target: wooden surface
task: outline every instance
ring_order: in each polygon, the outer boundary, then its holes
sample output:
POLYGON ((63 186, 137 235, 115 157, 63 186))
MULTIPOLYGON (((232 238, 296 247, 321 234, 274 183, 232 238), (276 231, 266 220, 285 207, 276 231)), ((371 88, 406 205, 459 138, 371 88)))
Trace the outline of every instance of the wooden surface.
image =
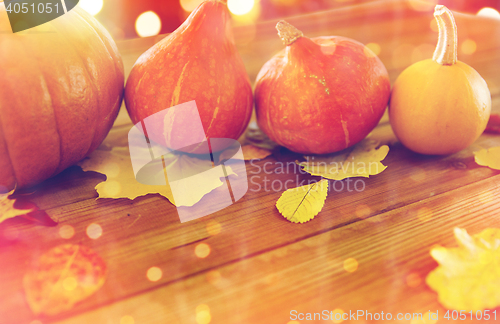
MULTIPOLYGON (((313 221, 300 225, 287 222, 274 206, 282 191, 260 190, 255 184, 267 177, 270 181, 315 179, 292 170, 287 174, 266 174, 258 169, 275 170, 278 161, 294 161, 301 157, 282 149, 274 156, 246 166, 250 182, 248 193, 237 203, 215 214, 185 224, 180 223, 174 206, 162 197, 151 195, 135 199, 97 200, 94 186, 105 178, 102 174, 82 172, 78 167, 73 167, 38 187, 30 199, 60 223, 56 227, 45 227, 10 219, 0 226, 0 324, 37 323, 25 300, 21 279, 30 263, 52 247, 67 242, 84 244, 99 253, 109 266, 106 284, 92 297, 76 305, 72 310, 57 316, 37 318, 42 323, 78 324, 83 323, 119 323, 125 314, 131 316, 135 324, 196 323, 196 307, 202 303, 210 307, 211 323, 289 323, 291 310, 307 313, 338 309, 356 311, 403 313, 424 313, 438 310, 441 318, 445 311, 437 300, 437 294, 425 285, 425 276, 437 265, 429 255, 429 248, 436 244, 454 247, 453 228, 459 226, 474 234, 488 227, 500 227, 500 172, 479 166, 474 162, 472 151, 500 145, 500 136, 484 135, 468 149, 448 157, 427 157, 410 152, 398 144, 385 117, 372 135, 390 145, 391 151, 383 163, 389 167, 381 174, 364 180, 367 189, 361 192, 330 192, 323 210, 313 221), (86 236, 86 226, 96 222, 103 228, 103 235, 95 241, 86 236), (161 268, 164 276, 157 283, 147 280, 146 271, 153 266, 161 268), (66 224, 74 226, 76 234, 69 241, 58 235, 59 227, 66 224), (193 251, 200 242, 208 244, 212 251, 207 258, 198 258, 193 251), (357 259, 360 267, 351 273, 344 270, 343 261, 349 258, 357 259), (411 288, 406 279, 410 275, 421 278, 421 283, 411 288), (215 224, 220 224, 220 234, 206 229, 215 224)), ((363 43, 378 43, 381 48, 380 57, 386 66, 393 82, 399 73, 414 60, 430 57, 438 35, 431 29, 432 11, 414 11, 406 2, 384 1, 287 19, 308 36, 339 35, 353 38, 363 43)), ((473 66, 487 81, 492 95, 494 111, 500 112, 500 20, 455 14, 459 35, 459 59, 473 66), (460 50, 462 41, 473 39, 477 45, 475 53, 467 55, 460 50)), ((235 28, 235 38, 252 81, 265 61, 282 48, 272 22, 235 28)), ((162 36, 126 41, 119 44, 128 73, 138 56, 162 36)), ((125 136, 132 124, 123 110, 110 136, 116 139, 125 136)), ((327 321, 299 321, 307 323, 327 321)))

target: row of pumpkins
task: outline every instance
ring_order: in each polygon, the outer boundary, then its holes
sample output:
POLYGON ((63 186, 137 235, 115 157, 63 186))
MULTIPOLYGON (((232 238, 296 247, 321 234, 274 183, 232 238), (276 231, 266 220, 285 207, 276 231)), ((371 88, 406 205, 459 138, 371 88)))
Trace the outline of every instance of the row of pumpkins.
MULTIPOLYGON (((437 48, 433 58, 416 63, 401 74, 391 89, 387 71, 378 57, 358 42, 344 37, 329 37, 307 38, 298 30, 284 21, 277 23, 278 33, 286 47, 264 65, 257 77, 254 94, 243 63, 234 45, 227 6, 220 0, 208 0, 200 5, 177 30, 144 53, 135 64, 124 89, 123 64, 115 43, 105 29, 92 17, 78 8, 50 22, 53 33, 37 34, 22 34, 2 33, 0 39, 0 190, 32 186, 58 173, 84 158, 100 145, 113 125, 124 95, 127 109, 134 124, 153 114, 178 104, 195 100, 208 138, 238 138, 246 129, 255 103, 259 127, 274 141, 296 152, 308 154, 324 154, 342 150, 359 142, 376 126, 390 101, 389 111, 391 124, 397 136, 404 145, 417 152, 427 154, 450 154, 469 146, 485 129, 491 107, 491 97, 486 83, 474 69, 456 59, 456 26, 451 12, 443 6, 437 6, 435 13, 440 32, 437 48)), ((4 6, 0 4, 0 32, 10 30, 4 6)), ((190 136, 188 127, 177 132, 176 137, 190 136)), ((162 143, 162 135, 153 139, 162 143)))

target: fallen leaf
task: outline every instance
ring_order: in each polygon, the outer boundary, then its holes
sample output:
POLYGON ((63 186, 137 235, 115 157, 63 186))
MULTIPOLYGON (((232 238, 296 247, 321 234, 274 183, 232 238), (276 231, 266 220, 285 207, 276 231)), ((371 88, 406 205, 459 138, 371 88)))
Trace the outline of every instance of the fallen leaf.
POLYGON ((487 309, 493 309, 500 306, 500 264, 500 229, 489 228, 476 235, 470 236, 465 229, 455 228, 454 233, 456 239, 459 244, 459 248, 447 248, 439 246, 431 249, 430 254, 440 265, 428 274, 425 282, 438 293, 440 303, 447 308, 459 310, 472 311, 487 309))
MULTIPOLYGON (((266 149, 260 148, 255 146, 251 144, 246 144, 248 145, 243 145, 241 148, 243 154, 243 158, 245 161, 256 160, 264 159, 272 154, 272 152, 266 149)), ((233 156, 233 152, 230 150, 226 150, 220 154, 219 157, 219 161, 225 161, 235 157, 233 156)))
POLYGON ((493 133, 500 134, 500 115, 498 114, 493 114, 491 115, 485 130, 486 133, 493 133))
POLYGON ((487 149, 483 149, 474 153, 475 158, 475 162, 480 165, 483 166, 489 167, 496 170, 500 170, 500 147, 494 147, 487 149))
POLYGON ((245 134, 245 138, 242 144, 250 144, 256 147, 272 151, 280 145, 274 142, 259 128, 257 123, 254 121, 249 124, 249 125, 245 134))
POLYGON ((315 176, 320 176, 328 179, 337 180, 341 180, 352 177, 367 177, 378 174, 385 170, 388 166, 384 166, 381 162, 387 156, 389 149, 388 145, 383 145, 378 148, 379 142, 367 139, 365 139, 348 150, 344 153, 340 154, 335 153, 329 155, 305 156, 307 161, 299 163, 303 170, 315 176))
POLYGON ((323 179, 318 182, 308 185, 286 190, 277 201, 276 206, 280 213, 288 220, 295 223, 304 223, 314 218, 323 208, 326 198, 328 190, 328 180, 323 179))
POLYGON ((106 265, 102 258, 92 250, 82 245, 65 244, 57 246, 40 256, 36 263, 28 270, 23 279, 23 285, 28 304, 35 314, 55 315, 70 309, 77 303, 89 297, 102 287, 104 283, 106 274, 106 265))
MULTIPOLYGON (((132 199, 149 194, 159 194, 163 196, 176 206, 192 206, 202 199, 204 195, 223 185, 221 178, 235 174, 229 166, 225 166, 226 175, 221 171, 219 176, 205 176, 201 182, 200 177, 194 176, 208 171, 214 173, 218 171, 209 160, 200 159, 184 154, 165 154, 162 159, 147 164, 141 171, 141 183, 137 180, 133 168, 128 147, 113 147, 111 151, 99 150, 94 151, 88 158, 79 163, 84 171, 94 171, 107 175, 106 181, 98 184, 95 188, 99 194, 99 198, 125 198, 132 199), (166 172, 171 176, 167 180, 166 172), (171 175, 175 175, 175 180, 171 175)), ((150 152, 146 150, 141 155, 150 157, 150 152)))
POLYGON ((9 196, 13 194, 14 190, 4 194, 0 194, 0 223, 1 223, 7 219, 12 218, 19 216, 28 214, 34 210, 34 208, 24 209, 18 209, 14 207, 14 205, 16 201, 16 199, 9 199, 9 196))

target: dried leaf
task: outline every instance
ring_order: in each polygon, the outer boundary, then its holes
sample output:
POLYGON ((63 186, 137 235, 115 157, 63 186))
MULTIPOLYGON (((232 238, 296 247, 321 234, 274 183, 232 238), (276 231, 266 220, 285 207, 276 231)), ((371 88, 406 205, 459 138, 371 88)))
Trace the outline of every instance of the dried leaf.
MULTIPOLYGON (((149 164, 148 168, 159 171, 148 172, 147 177, 152 181, 143 181, 147 183, 154 183, 156 177, 165 183, 161 185, 152 184, 146 184, 138 182, 133 170, 128 147, 114 147, 111 151, 97 150, 79 164, 84 171, 93 171, 105 174, 107 178, 105 182, 100 183, 95 187, 100 198, 125 198, 132 199, 149 194, 159 194, 165 197, 176 206, 192 206, 202 199, 205 195, 224 184, 220 179, 225 177, 222 173, 220 177, 204 177, 203 182, 198 178, 191 176, 208 170, 212 165, 211 161, 204 160, 184 154, 169 154, 159 161, 149 164), (165 181, 165 172, 175 174, 178 179, 183 179, 183 181, 165 181), (178 194, 174 200, 173 191, 185 194, 178 194), (159 168, 156 163, 161 164, 159 168)), ((227 175, 235 174, 230 167, 225 166, 227 175)), ((145 151, 143 155, 150 156, 149 151, 145 151)), ((144 176, 143 180, 147 180, 144 176)))
POLYGON ((486 133, 491 133, 500 134, 500 115, 498 114, 491 114, 487 126, 485 130, 486 133))
POLYGON ((458 248, 435 247, 430 250, 431 256, 440 264, 437 268, 430 272, 426 279, 427 284, 438 293, 440 303, 447 308, 459 310, 472 311, 495 308, 500 306, 500 264, 500 229, 489 228, 471 237, 465 229, 455 228, 454 233, 459 246, 458 248))
POLYGON ((260 129, 255 121, 252 121, 249 125, 245 134, 245 139, 242 144, 247 144, 247 143, 260 148, 272 151, 279 145, 274 142, 260 129))
POLYGON ((65 244, 57 246, 39 257, 37 262, 25 275, 23 279, 23 285, 29 306, 36 315, 40 314, 55 315, 70 309, 77 303, 89 297, 102 287, 104 283, 106 274, 106 265, 102 258, 92 250, 84 246, 80 245, 65 244))
POLYGON ((312 184, 290 189, 284 192, 278 200, 276 206, 280 213, 288 220, 295 223, 304 223, 314 218, 323 208, 326 198, 328 190, 328 180, 324 179, 312 184))
POLYGON ((496 170, 500 170, 500 147, 494 147, 487 149, 483 149, 474 153, 475 158, 475 162, 480 165, 483 166, 489 167, 496 170))
POLYGON ((341 154, 336 154, 313 156, 306 156, 306 162, 299 163, 303 170, 315 176, 320 176, 328 179, 337 180, 341 180, 352 177, 367 177, 381 173, 387 168, 381 162, 387 155, 389 151, 389 147, 385 145, 381 146, 377 149, 379 142, 367 139, 365 139, 346 152, 341 154))
POLYGON ((15 209, 14 205, 16 201, 15 199, 9 199, 9 196, 13 194, 14 190, 4 194, 0 194, 0 223, 1 223, 7 219, 12 218, 18 216, 25 215, 33 211, 33 208, 25 209, 15 209))
MULTIPOLYGON (((248 144, 241 147, 243 155, 243 159, 246 161, 263 159, 271 155, 273 153, 272 152, 266 149, 260 148, 255 146, 251 144, 248 144)), ((232 156, 233 151, 227 150, 223 152, 222 152, 219 157, 219 161, 223 161, 228 160, 235 157, 232 156)))

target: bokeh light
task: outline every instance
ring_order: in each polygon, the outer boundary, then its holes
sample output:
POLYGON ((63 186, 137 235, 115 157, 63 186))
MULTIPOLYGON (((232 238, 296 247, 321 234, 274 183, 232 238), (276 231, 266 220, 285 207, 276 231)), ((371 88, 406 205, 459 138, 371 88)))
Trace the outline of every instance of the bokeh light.
POLYGON ((433 213, 431 209, 427 207, 422 207, 417 210, 417 217, 420 221, 425 222, 429 221, 433 217, 433 213))
POLYGON ((476 52, 477 47, 476 42, 470 39, 466 39, 461 45, 461 51, 463 54, 470 55, 476 52))
POLYGON ((161 21, 159 16, 155 12, 151 11, 146 11, 138 16, 135 24, 135 28, 137 33, 140 37, 147 37, 151 36, 158 35, 161 29, 161 21))
POLYGON ((185 10, 187 12, 192 12, 200 4, 206 0, 180 0, 180 4, 184 11, 185 10))
POLYGON ((366 44, 364 50, 364 54, 368 57, 370 57, 375 56, 373 55, 374 53, 376 57, 377 56, 380 54, 381 50, 381 48, 379 44, 375 43, 370 43, 366 44))
POLYGON ((209 255, 211 250, 209 245, 205 243, 199 243, 195 248, 195 255, 199 258, 205 258, 209 255))
POLYGON ((215 285, 219 283, 221 278, 221 276, 220 272, 216 270, 211 270, 213 271, 209 271, 206 275, 206 280, 211 284, 215 285))
POLYGON ((104 194, 105 195, 110 197, 117 196, 121 191, 121 186, 119 182, 114 180, 112 181, 107 181, 103 183, 102 184, 101 189, 104 194))
POLYGON ((97 239, 101 236, 102 236, 103 231, 101 226, 95 223, 93 223, 89 225, 86 230, 87 236, 92 239, 97 239))
POLYGON ((76 289, 78 285, 78 284, 77 280, 73 277, 68 277, 64 279, 62 283, 63 288, 68 291, 72 291, 76 289))
POLYGON ((358 218, 362 218, 362 219, 366 218, 370 215, 372 211, 370 207, 368 205, 364 204, 361 204, 357 206, 355 210, 355 213, 358 218))
POLYGON ((341 309, 339 308, 332 310, 332 315, 331 313, 333 323, 334 323, 338 324, 343 322, 343 318, 342 317, 344 313, 345 312, 341 309))
POLYGON ((157 267, 152 267, 147 270, 147 274, 146 275, 148 279, 149 280, 153 282, 159 281, 162 277, 162 273, 163 274, 161 269, 157 267))
POLYGON ((59 228, 59 234, 61 238, 66 239, 70 239, 74 236, 75 232, 74 228, 70 225, 64 225, 59 228))
POLYGON ((300 322, 296 321, 291 321, 287 322, 287 324, 300 324, 300 322))
POLYGON ((430 24, 430 29, 434 32, 439 32, 439 29, 436 19, 431 19, 430 24))
POLYGON ((210 309, 208 305, 204 304, 201 304, 196 307, 196 320, 198 324, 206 324, 210 323, 211 319, 210 309))
POLYGON ((103 6, 103 0, 80 0, 77 4, 90 14, 95 15, 100 12, 103 6))
POLYGON ((344 270, 351 273, 356 271, 358 268, 358 262, 356 259, 352 258, 349 258, 345 260, 343 264, 344 270))
POLYGON ((438 0, 409 0, 409 4, 412 9, 416 11, 433 11, 438 2, 438 0))
POLYGON ((210 221, 206 226, 207 233, 213 236, 219 234, 221 231, 221 224, 215 221, 210 221))
POLYGON ((127 315, 123 316, 120 320, 120 324, 135 324, 135 321, 133 317, 129 315, 127 315))
POLYGON ((229 11, 235 15, 244 15, 249 13, 253 8, 255 4, 255 0, 227 0, 227 4, 229 11))
POLYGON ((483 8, 477 12, 477 15, 480 16, 491 18, 500 19, 500 12, 493 8, 487 7, 485 7, 483 8))
POLYGON ((407 275, 406 279, 406 283, 409 287, 414 288, 420 285, 422 280, 418 273, 411 273, 407 275))

